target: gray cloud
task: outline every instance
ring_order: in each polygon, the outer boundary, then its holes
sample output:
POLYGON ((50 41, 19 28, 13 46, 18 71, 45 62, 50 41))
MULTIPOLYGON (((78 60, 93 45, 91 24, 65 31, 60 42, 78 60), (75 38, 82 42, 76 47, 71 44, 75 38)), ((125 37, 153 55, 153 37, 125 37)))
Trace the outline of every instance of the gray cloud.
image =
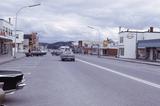
POLYGON ((97 33, 93 30, 86 27, 89 25, 93 26, 101 31, 101 38, 105 38, 108 36, 116 40, 118 30, 117 26, 123 26, 129 28, 138 29, 142 29, 146 28, 150 26, 159 27, 160 20, 160 9, 159 7, 160 1, 154 0, 154 2, 143 0, 136 0, 132 1, 126 0, 118 0, 120 1, 114 0, 6 0, 0 3, 0 18, 4 18, 7 19, 11 17, 14 24, 15 15, 16 11, 21 7, 37 3, 41 3, 41 6, 32 8, 25 9, 19 14, 18 21, 18 28, 24 30, 25 33, 27 33, 35 31, 39 33, 40 39, 42 41, 50 42, 55 41, 68 40, 91 39, 97 39, 97 33))

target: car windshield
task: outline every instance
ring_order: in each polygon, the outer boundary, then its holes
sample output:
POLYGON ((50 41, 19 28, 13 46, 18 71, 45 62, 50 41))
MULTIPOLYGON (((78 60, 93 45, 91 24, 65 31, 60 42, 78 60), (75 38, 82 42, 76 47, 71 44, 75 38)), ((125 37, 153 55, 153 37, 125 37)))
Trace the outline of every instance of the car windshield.
POLYGON ((1 0, 0 5, 0 106, 160 106, 160 0, 75 0, 1 0))

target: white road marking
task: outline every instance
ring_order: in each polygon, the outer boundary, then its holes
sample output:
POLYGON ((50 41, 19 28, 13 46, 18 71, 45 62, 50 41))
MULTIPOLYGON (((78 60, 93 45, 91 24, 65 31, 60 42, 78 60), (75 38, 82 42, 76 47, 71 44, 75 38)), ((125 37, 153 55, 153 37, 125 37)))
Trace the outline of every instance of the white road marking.
POLYGON ((106 71, 111 72, 118 75, 123 76, 123 77, 128 78, 141 83, 148 85, 153 87, 158 88, 160 89, 160 85, 152 82, 141 79, 133 76, 122 73, 115 70, 110 69, 99 65, 97 65, 93 63, 88 62, 80 59, 76 59, 76 60, 89 65, 93 66, 106 71))
POLYGON ((31 73, 29 72, 27 73, 22 73, 25 75, 31 75, 31 73))

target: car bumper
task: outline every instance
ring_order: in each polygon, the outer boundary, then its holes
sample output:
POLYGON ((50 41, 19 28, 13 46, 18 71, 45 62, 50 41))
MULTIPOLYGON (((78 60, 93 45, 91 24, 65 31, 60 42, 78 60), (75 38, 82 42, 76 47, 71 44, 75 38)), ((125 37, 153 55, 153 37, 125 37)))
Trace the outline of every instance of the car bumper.
POLYGON ((25 80, 22 81, 22 82, 17 85, 17 90, 23 89, 26 85, 25 82, 25 80))
POLYGON ((61 59, 75 59, 75 57, 73 56, 61 56, 61 59))
POLYGON ((25 80, 22 80, 19 84, 18 82, 16 89, 6 90, 4 91, 6 95, 7 94, 13 94, 15 91, 23 89, 26 85, 25 82, 25 80))

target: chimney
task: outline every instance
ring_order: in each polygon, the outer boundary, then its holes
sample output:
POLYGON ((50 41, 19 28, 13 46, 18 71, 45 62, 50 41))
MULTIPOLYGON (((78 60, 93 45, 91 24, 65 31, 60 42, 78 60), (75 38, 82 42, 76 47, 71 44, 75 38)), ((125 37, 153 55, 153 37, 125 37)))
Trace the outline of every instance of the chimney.
POLYGON ((152 27, 150 27, 150 31, 148 32, 153 32, 154 30, 154 28, 152 27))
POLYGON ((9 18, 9 22, 11 25, 11 18, 9 18))
POLYGON ((119 26, 119 34, 121 31, 121 26, 119 26))

